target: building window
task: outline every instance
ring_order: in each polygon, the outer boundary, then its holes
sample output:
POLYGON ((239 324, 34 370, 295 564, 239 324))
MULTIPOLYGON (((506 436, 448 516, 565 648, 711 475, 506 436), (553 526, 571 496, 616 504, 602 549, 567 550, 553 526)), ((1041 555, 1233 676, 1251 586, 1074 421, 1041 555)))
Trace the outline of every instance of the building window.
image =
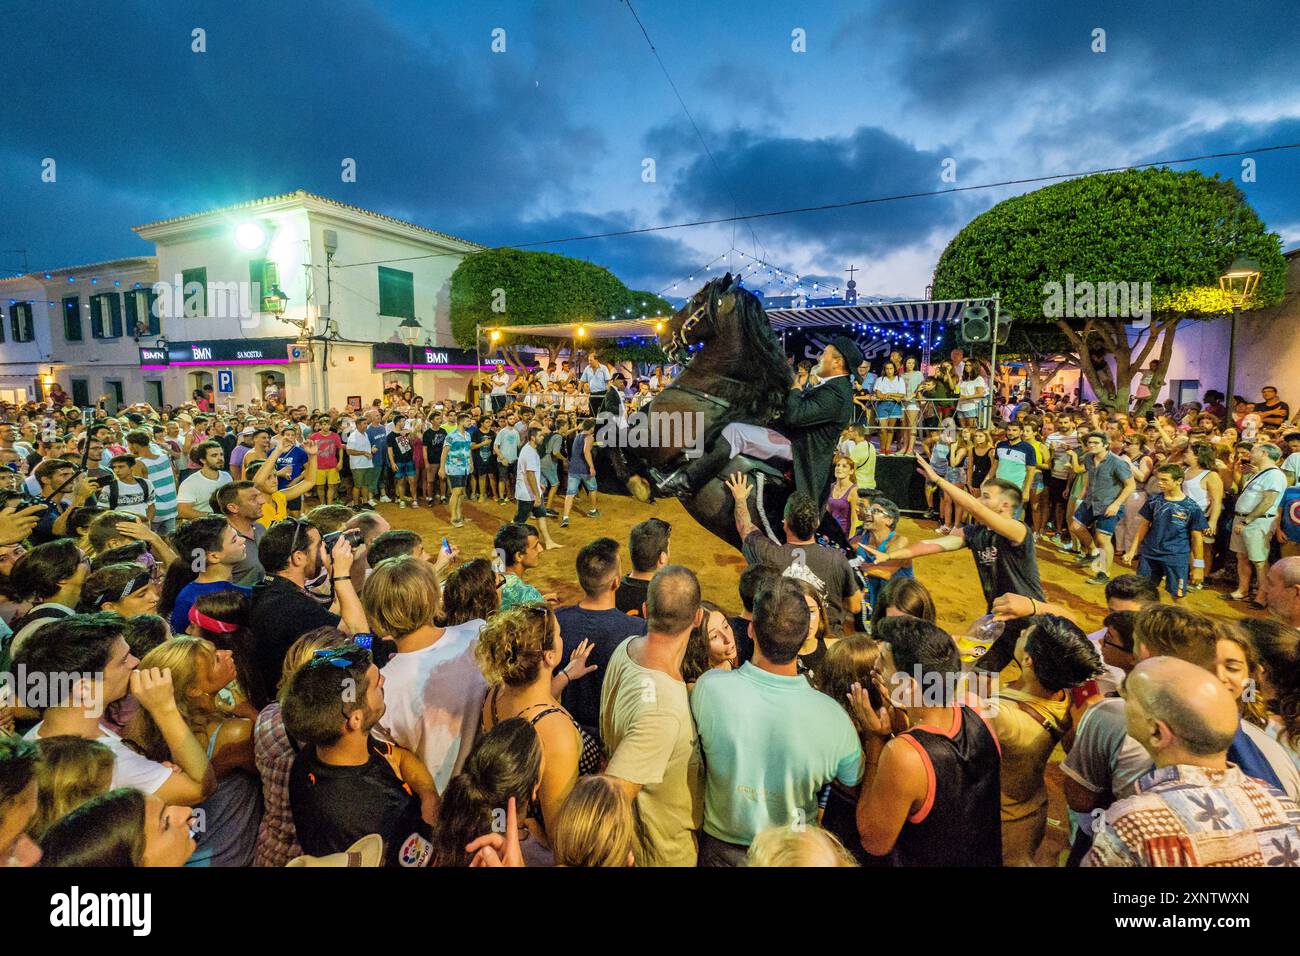
POLYGON ((30 302, 20 302, 12 305, 10 310, 12 338, 13 342, 29 342, 34 340, 34 326, 32 318, 32 307, 30 302))
POLYGON ((207 317, 207 278, 206 267, 198 267, 191 269, 184 270, 182 274, 184 309, 184 317, 207 317))
POLYGON ((155 314, 154 303, 158 295, 150 289, 136 289, 124 293, 125 305, 125 327, 134 337, 161 335, 161 325, 159 316, 155 314))
POLYGON ((0 343, 4 343, 6 339, 3 307, 0 307, 0 343))
POLYGON ((412 273, 380 266, 378 270, 379 288, 379 314, 384 316, 415 319, 413 280, 412 273))
POLYGON ((64 333, 65 341, 83 341, 83 335, 81 319, 81 308, 79 296, 69 296, 62 299, 64 333))
POLYGON ((116 338, 122 336, 122 313, 120 296, 116 293, 102 293, 90 297, 92 337, 98 339, 116 338))
POLYGON ((104 384, 106 389, 106 393, 114 403, 115 408, 120 408, 124 403, 124 397, 123 382, 120 380, 105 380, 104 384))
POLYGON ((273 289, 278 287, 278 266, 273 260, 265 259, 256 259, 249 262, 250 284, 254 299, 256 310, 263 312, 269 311, 265 303, 267 294, 273 289))
POLYGON ((70 382, 72 393, 73 404, 79 407, 86 407, 90 406, 89 397, 88 379, 80 378, 72 378, 70 382))

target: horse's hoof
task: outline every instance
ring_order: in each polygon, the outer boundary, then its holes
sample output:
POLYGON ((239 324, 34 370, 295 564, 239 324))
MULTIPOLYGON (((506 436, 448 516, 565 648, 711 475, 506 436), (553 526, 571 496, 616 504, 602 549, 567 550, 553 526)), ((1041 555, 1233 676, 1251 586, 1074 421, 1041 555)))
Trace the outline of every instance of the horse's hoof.
POLYGON ((651 488, 649 483, 644 477, 638 476, 633 476, 627 480, 627 487, 631 495, 637 500, 642 503, 649 503, 651 499, 651 488))

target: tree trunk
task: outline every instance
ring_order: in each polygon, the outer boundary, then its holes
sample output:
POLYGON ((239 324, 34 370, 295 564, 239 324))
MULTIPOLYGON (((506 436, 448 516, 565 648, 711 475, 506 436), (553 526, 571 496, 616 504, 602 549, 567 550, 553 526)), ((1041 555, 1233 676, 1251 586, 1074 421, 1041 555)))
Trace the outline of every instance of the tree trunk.
POLYGON ((1169 315, 1152 323, 1148 331, 1130 342, 1126 325, 1121 319, 1088 319, 1081 330, 1072 330, 1064 320, 1057 320, 1057 324, 1067 336, 1079 354, 1081 371, 1102 405, 1113 410, 1128 411, 1134 378, 1141 373, 1159 341, 1159 357, 1152 365, 1151 397, 1143 399, 1137 411, 1142 412, 1150 408, 1163 385, 1172 355, 1175 331, 1181 315, 1169 315))

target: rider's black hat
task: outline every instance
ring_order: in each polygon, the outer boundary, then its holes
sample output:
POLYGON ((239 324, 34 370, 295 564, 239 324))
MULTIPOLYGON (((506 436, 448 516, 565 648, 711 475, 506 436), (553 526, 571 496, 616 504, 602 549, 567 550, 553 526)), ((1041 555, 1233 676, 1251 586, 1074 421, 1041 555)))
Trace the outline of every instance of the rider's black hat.
POLYGON ((833 338, 830 343, 843 358, 849 375, 853 377, 863 360, 861 349, 853 339, 847 336, 840 335, 833 338))

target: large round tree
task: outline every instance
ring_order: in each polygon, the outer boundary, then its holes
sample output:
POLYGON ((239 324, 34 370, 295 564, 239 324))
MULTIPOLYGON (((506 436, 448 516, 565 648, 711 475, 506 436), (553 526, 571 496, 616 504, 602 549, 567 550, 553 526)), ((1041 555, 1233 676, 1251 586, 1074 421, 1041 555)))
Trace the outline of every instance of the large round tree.
MULTIPOLYGON (((473 349, 477 330, 559 323, 593 324, 609 320, 671 313, 671 305, 654 294, 630 290, 604 267, 582 260, 546 252, 497 248, 468 255, 451 276, 450 318, 453 336, 460 346, 473 349)), ((523 364, 514 348, 525 345, 547 348, 553 360, 560 349, 572 343, 556 338, 529 336, 523 331, 513 331, 495 346, 516 369, 523 364)), ((637 346, 635 357, 648 361, 663 360, 656 346, 637 346)), ((611 341, 595 347, 615 358, 632 358, 611 341)))
POLYGON ((1160 168, 1094 175, 1062 182, 1001 202, 970 222, 948 245, 935 268, 934 298, 973 298, 1000 293, 1002 310, 1014 316, 1017 323, 1044 324, 1057 330, 1070 345, 1091 388, 1105 406, 1127 409, 1135 376, 1149 367, 1151 395, 1157 395, 1164 383, 1179 322, 1188 319, 1208 319, 1231 312, 1232 304, 1219 288, 1219 277, 1238 256, 1257 260, 1262 273, 1247 310, 1274 305, 1284 296, 1285 266, 1279 236, 1269 232, 1235 183, 1195 172, 1160 168))

